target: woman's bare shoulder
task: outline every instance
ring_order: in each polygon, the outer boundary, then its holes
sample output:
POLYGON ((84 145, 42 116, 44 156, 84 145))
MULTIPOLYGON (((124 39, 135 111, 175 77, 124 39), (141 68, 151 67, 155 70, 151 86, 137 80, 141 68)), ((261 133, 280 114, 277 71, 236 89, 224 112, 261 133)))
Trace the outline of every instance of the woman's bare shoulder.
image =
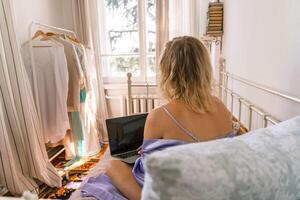
POLYGON ((228 128, 231 128, 232 126, 232 117, 231 113, 220 99, 216 97, 214 97, 214 100, 216 104, 217 112, 218 117, 223 120, 225 125, 226 124, 228 128))
POLYGON ((218 97, 214 96, 213 97, 213 101, 215 104, 215 106, 219 111, 220 109, 227 113, 229 112, 230 113, 226 106, 224 104, 218 97))
POLYGON ((148 114, 145 125, 144 134, 144 138, 150 138, 159 139, 163 137, 163 121, 165 120, 164 117, 165 117, 163 109, 160 107, 153 110, 148 114))

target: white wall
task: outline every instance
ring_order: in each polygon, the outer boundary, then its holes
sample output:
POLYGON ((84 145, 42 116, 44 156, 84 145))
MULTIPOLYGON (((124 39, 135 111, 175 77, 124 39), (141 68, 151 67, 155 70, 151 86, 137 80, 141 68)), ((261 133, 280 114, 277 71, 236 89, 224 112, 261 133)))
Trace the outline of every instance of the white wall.
MULTIPOLYGON (((224 29, 225 29, 223 50, 226 61, 227 70, 232 73, 272 88, 300 98, 300 91, 299 87, 300 83, 300 17, 299 9, 300 5, 300 0, 242 0, 224 0, 224 29)), ((264 93, 248 87, 240 86, 234 81, 234 89, 238 91, 246 98, 249 98, 253 103, 257 104, 265 110, 275 116, 281 121, 300 114, 300 105, 272 95, 265 95, 264 93)))
POLYGON ((28 40, 29 36, 29 26, 32 21, 34 21, 47 24, 64 28, 72 29, 71 10, 70 5, 71 7, 71 0, 13 0, 13 4, 15 13, 17 35, 19 39, 21 44, 28 40))

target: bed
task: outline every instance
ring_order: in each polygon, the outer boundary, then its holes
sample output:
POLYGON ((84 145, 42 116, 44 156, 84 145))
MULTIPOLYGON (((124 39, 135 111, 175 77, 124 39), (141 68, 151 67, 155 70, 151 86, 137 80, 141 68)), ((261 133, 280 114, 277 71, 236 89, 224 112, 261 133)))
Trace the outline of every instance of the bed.
MULTIPOLYGON (((230 84, 230 80, 234 80, 275 96, 295 102, 300 104, 300 99, 279 92, 232 74, 226 71, 225 59, 221 58, 219 62, 218 75, 217 74, 218 83, 214 87, 215 93, 224 103, 232 113, 232 120, 240 123, 239 135, 258 128, 265 128, 269 126, 278 124, 280 121, 275 117, 266 112, 261 108, 255 105, 235 92, 230 84)), ((157 87, 156 85, 150 84, 132 84, 131 79, 131 75, 129 72, 128 77, 128 96, 126 99, 126 114, 133 114, 143 112, 148 112, 161 104, 160 100, 157 96, 153 94, 157 87), (145 94, 136 95, 135 90, 141 91, 141 87, 145 94)), ((108 149, 99 162, 88 174, 87 178, 96 176, 103 172, 110 156, 109 150, 108 149)), ((92 198, 81 198, 79 189, 72 194, 71 199, 94 199, 92 198)), ((160 199, 148 193, 147 199, 160 199)), ((148 182, 147 187, 150 191, 149 187, 150 187, 148 182)), ((86 180, 81 183, 84 184, 86 180)))

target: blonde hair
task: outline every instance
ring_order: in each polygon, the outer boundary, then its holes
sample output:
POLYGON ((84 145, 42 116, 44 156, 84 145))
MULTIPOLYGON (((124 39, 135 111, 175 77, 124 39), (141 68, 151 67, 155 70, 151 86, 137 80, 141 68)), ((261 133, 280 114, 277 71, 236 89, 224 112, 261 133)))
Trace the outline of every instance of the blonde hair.
POLYGON ((161 73, 160 88, 163 96, 169 100, 178 100, 182 101, 192 110, 199 113, 206 113, 212 111, 212 73, 212 69, 209 55, 204 45, 196 38, 187 36, 177 37, 167 43, 163 54, 160 61, 160 69, 161 73))

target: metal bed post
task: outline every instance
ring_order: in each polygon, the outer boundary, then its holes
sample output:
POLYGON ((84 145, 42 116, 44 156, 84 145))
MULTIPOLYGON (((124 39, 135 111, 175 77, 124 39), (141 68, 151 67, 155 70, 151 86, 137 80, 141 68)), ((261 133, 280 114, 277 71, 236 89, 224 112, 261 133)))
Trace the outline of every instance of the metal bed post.
POLYGON ((238 100, 239 104, 239 111, 238 120, 241 121, 242 107, 242 100, 241 96, 238 100))
POLYGON ((265 115, 263 121, 263 126, 264 128, 267 127, 268 122, 267 117, 269 115, 265 115))
POLYGON ((249 119, 248 124, 249 122, 248 127, 249 132, 252 128, 252 123, 253 109, 253 105, 249 105, 249 114, 248 121, 249 119))
POLYGON ((127 73, 127 76, 128 80, 127 78, 128 90, 128 107, 129 111, 128 109, 128 114, 131 115, 133 111, 132 110, 132 81, 131 79, 132 75, 131 73, 127 73))
POLYGON ((224 85, 224 103, 227 107, 227 96, 228 84, 228 80, 229 78, 226 72, 224 75, 225 76, 224 85))
POLYGON ((222 96, 223 92, 223 72, 225 65, 225 60, 224 58, 220 58, 219 61, 219 97, 222 101, 223 99, 223 94, 222 96))
POLYGON ((230 96, 231 94, 231 113, 233 114, 234 100, 234 94, 231 90, 230 96))

